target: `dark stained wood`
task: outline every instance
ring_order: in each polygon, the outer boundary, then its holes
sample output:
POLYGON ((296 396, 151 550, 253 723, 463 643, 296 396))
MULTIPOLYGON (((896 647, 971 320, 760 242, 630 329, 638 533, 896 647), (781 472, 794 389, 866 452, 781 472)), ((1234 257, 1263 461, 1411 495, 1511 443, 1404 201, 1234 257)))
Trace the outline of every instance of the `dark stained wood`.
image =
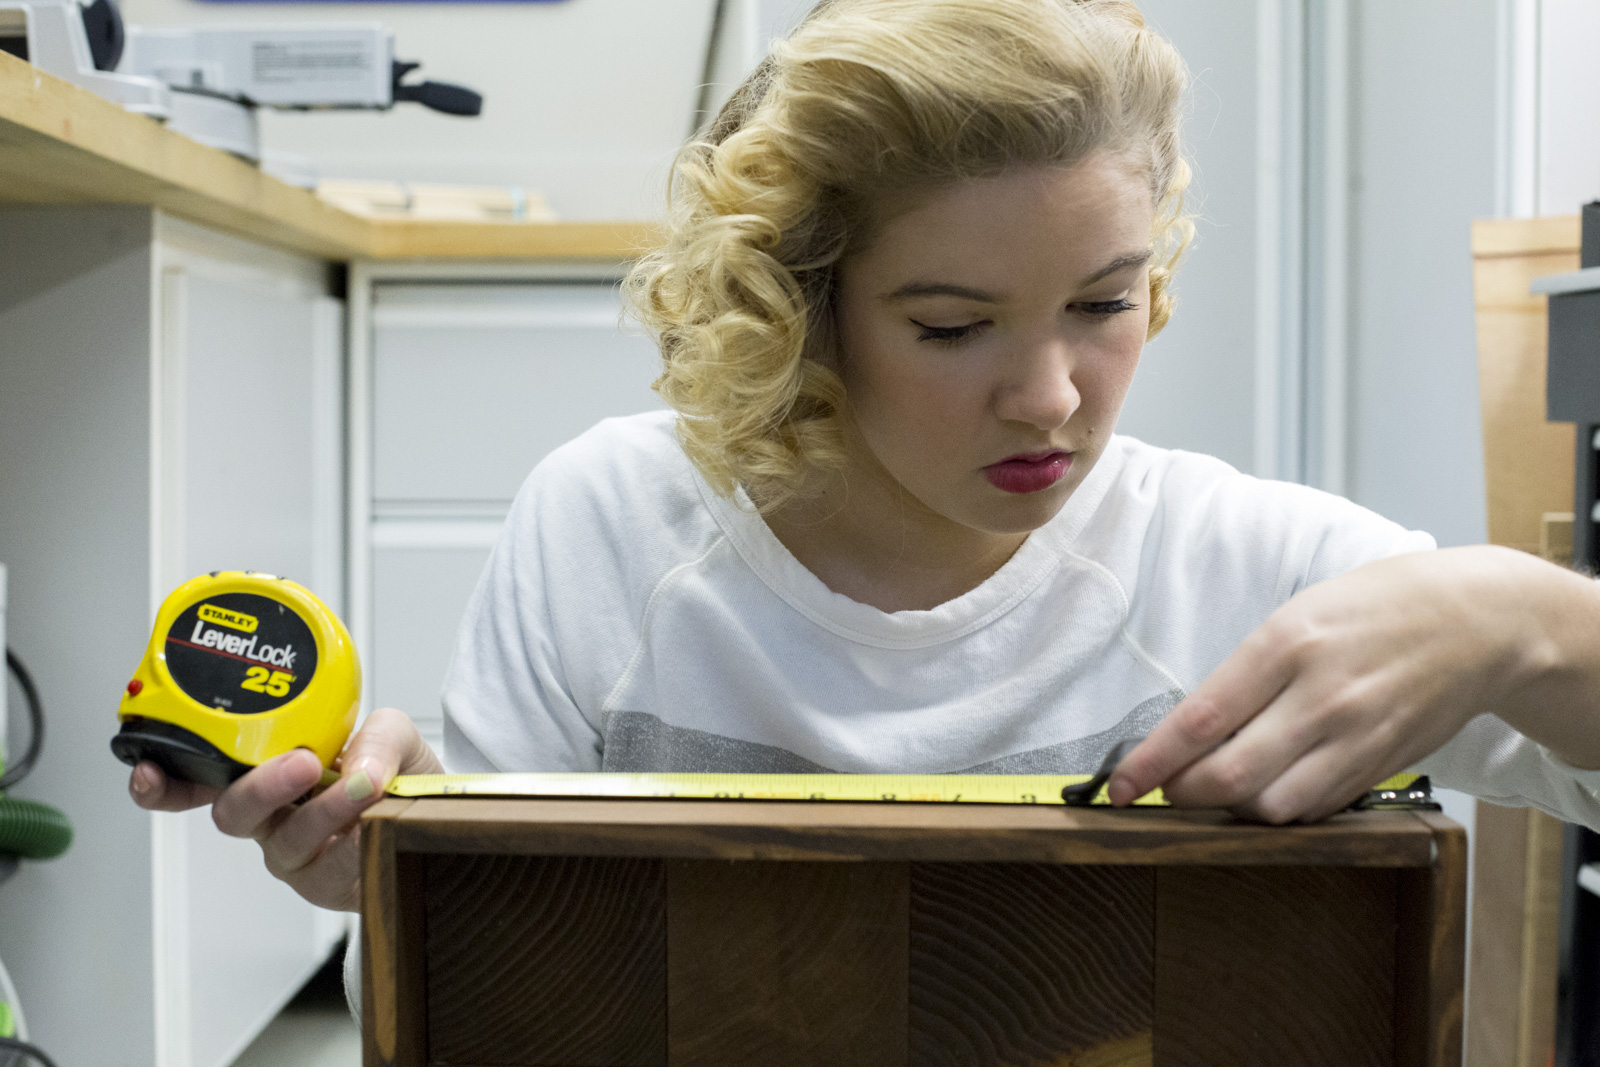
POLYGON ((1126 811, 1074 809, 1056 806, 813 803, 590 799, 556 800, 446 797, 419 799, 399 820, 400 847, 409 851, 483 852, 497 854, 628 855, 691 859, 982 862, 1163 865, 1323 864, 1382 867, 1428 866, 1432 856, 1432 837, 1427 828, 1392 812, 1345 813, 1315 825, 1275 827, 1243 822, 1220 812, 1146 808, 1126 811))
POLYGON ((426 883, 427 1005, 430 1063, 604 1065, 608 1067, 663 1067, 666 1063, 666 916, 663 862, 654 859, 456 855, 429 855, 426 883))
POLYGON ((1403 1067, 1459 1067, 1462 1061, 1465 961, 1467 844, 1465 829, 1439 813, 1415 812, 1410 815, 1434 834, 1436 861, 1432 867, 1398 872, 1398 930, 1395 971, 1400 977, 1395 1004, 1396 1032, 1396 1062, 1403 1067))
POLYGON ((674 860, 668 864, 668 964, 670 1060, 674 1067, 713 1067, 745 1063, 776 1067, 851 1065, 893 1067, 906 1064, 907 869, 905 864, 767 863, 674 860))
POLYGON ((919 864, 912 866, 910 920, 910 1060, 917 1067, 992 1067, 1040 1064, 1150 1064, 1155 871, 1149 868, 1020 864, 919 864))
POLYGON ((381 803, 363 822, 366 1064, 456 1067, 607 1067, 614 1064, 1050 1064, 1059 1067, 1288 1064, 1460 1066, 1465 877, 1463 831, 1438 816, 1399 812, 1346 814, 1319 826, 1259 827, 1212 813, 933 805, 442 798, 381 803))
POLYGON ((1155 1060, 1164 1067, 1184 1065, 1376 1067, 1394 1064, 1394 1029, 1397 871, 1328 867, 1162 869, 1156 875, 1155 1060))
POLYGON ((363 922, 361 927, 363 1042, 363 1067, 424 1067, 427 1017, 423 995, 423 949, 421 871, 425 857, 395 851, 394 819, 414 802, 387 797, 364 814, 361 824, 363 922))

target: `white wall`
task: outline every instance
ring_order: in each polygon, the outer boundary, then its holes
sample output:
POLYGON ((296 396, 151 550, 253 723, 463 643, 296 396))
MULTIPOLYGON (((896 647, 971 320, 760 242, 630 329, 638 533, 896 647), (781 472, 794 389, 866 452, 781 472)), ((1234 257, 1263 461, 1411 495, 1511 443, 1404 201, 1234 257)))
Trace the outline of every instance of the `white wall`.
POLYGON ((336 4, 200 3, 193 0, 123 0, 122 11, 129 24, 272 23, 378 20, 395 31, 397 58, 423 61, 423 69, 412 76, 463 84, 484 93, 485 108, 480 118, 447 117, 410 104, 387 112, 264 113, 262 125, 265 148, 309 156, 325 177, 389 179, 429 182, 523 186, 543 192, 556 212, 566 218, 645 218, 659 216, 670 159, 689 129, 705 58, 713 0, 563 0, 551 3, 336 4))
POLYGON ((1173 43, 1188 64, 1193 82, 1185 135, 1195 175, 1186 206, 1196 215, 1197 234, 1176 279, 1177 309, 1166 331, 1147 347, 1118 429, 1155 444, 1211 453, 1246 471, 1254 468, 1254 350, 1256 206, 1256 0, 1147 0, 1141 5, 1151 25, 1173 43))
POLYGON ((1537 93, 1537 186, 1536 215, 1575 214, 1581 204, 1600 197, 1600 77, 1596 77, 1595 60, 1600 48, 1600 4, 1592 0, 1534 0, 1538 24, 1537 93))
POLYGON ((1470 221, 1495 211, 1496 6, 1494 0, 1362 0, 1356 7, 1352 149, 1352 257, 1350 461, 1349 495, 1404 525, 1429 531, 1444 545, 1481 542, 1486 535, 1469 234, 1470 221))
POLYGON ((126 794, 127 772, 109 752, 118 697, 149 635, 149 492, 151 211, 133 207, 11 209, 0 212, 0 246, 23 253, 0 257, 0 556, 9 565, 7 640, 34 674, 48 728, 40 761, 15 794, 58 806, 72 819, 75 840, 60 859, 23 863, 17 876, 0 888, 0 951, 16 983, 33 1039, 61 1064, 106 1067, 149 1064, 156 1039, 151 971, 151 816, 133 805, 126 794), (81 645, 58 636, 85 632, 87 619, 92 633, 81 645))

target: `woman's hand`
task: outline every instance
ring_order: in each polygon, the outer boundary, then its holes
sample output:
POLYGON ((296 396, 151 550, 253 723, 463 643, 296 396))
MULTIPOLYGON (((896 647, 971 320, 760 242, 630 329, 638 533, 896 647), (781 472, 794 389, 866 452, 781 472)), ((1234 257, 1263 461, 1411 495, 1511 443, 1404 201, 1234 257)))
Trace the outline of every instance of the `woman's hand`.
POLYGON ((1374 563, 1304 590, 1267 619, 1119 765, 1108 786, 1112 802, 1123 805, 1159 786, 1176 805, 1229 807, 1239 814, 1274 823, 1321 819, 1445 744, 1473 717, 1489 711, 1577 766, 1600 767, 1600 591, 1593 582, 1522 552, 1484 546, 1408 555, 1374 563))
POLYGON ((407 715, 391 707, 374 710, 346 745, 339 762, 341 780, 300 805, 293 803, 319 783, 323 766, 310 750, 298 749, 275 757, 248 772, 224 791, 167 778, 153 762, 140 762, 130 776, 130 791, 137 805, 150 810, 180 811, 210 804, 216 826, 230 836, 252 838, 260 844, 267 869, 314 905, 335 910, 356 910, 359 905, 359 815, 383 796, 383 790, 396 773, 442 773, 442 766, 407 715))

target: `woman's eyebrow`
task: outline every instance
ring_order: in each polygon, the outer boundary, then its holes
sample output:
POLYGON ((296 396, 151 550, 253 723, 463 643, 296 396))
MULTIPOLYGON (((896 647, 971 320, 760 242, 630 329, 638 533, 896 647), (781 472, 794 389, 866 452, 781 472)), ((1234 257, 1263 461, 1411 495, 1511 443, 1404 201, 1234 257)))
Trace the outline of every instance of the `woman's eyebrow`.
POLYGON ((1004 301, 1004 296, 983 290, 948 283, 928 282, 910 282, 880 297, 885 301, 893 301, 917 297, 942 295, 956 297, 986 303, 1000 303, 1004 301))
POLYGON ((1105 266, 1087 277, 1081 284, 1087 286, 1128 268, 1145 265, 1153 257, 1153 250, 1145 249, 1135 252, 1127 253, 1117 257, 1105 266))
MULTIPOLYGON (((996 304, 1005 302, 1005 295, 951 283, 923 281, 915 281, 903 285, 880 297, 886 302, 929 296, 950 296, 979 302, 996 304)), ((1153 250, 1146 249, 1120 255, 1082 281, 1080 285, 1087 286, 1126 269, 1145 265, 1152 258, 1153 250)))

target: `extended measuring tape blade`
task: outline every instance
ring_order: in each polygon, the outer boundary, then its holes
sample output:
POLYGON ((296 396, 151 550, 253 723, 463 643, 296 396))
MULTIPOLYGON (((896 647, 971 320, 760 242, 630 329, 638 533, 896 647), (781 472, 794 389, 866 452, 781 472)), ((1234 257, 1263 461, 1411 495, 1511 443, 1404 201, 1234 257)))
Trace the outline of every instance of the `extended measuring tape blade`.
MULTIPOLYGON (((819 774, 603 773, 531 773, 397 776, 388 787, 388 794, 409 798, 441 796, 584 798, 650 798, 876 802, 907 802, 1065 805, 1061 790, 1092 780, 1089 774, 1057 775, 819 774)), ((1367 795, 1361 807, 1416 807, 1431 799, 1426 777, 1404 773, 1386 780, 1367 795)), ((1141 806, 1164 806, 1166 802, 1158 789, 1135 803, 1141 806)), ((1092 801, 1096 806, 1109 804, 1103 787, 1092 801)))

